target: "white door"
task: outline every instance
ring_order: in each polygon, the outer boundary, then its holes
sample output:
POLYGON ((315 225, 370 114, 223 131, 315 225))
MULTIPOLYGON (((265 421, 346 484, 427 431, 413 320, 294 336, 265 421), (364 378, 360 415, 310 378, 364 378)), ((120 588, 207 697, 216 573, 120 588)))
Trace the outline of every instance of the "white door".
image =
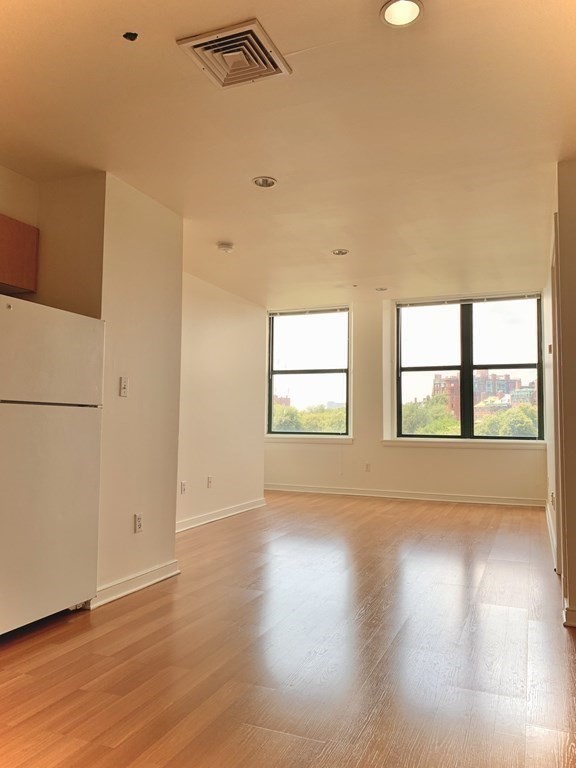
POLYGON ((0 634, 92 598, 96 594, 101 410, 97 408, 5 404, 0 404, 0 634))

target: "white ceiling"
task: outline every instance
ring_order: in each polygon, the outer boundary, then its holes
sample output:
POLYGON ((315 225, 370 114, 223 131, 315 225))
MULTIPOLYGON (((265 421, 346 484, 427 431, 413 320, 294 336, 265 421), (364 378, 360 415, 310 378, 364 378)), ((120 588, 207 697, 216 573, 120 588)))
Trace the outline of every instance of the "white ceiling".
POLYGON ((394 30, 378 21, 382 0, 161 0, 29 0, 4 4, 0 29, 0 83, 4 101, 0 126, 0 164, 39 181, 104 168, 185 216, 185 270, 247 298, 274 308, 329 304, 359 298, 431 296, 537 290, 544 284, 555 203, 555 161, 576 154, 576 3, 572 0, 424 0, 425 14, 412 28, 394 30), (294 74, 228 90, 216 88, 176 44, 175 40, 248 19, 256 16, 291 65, 294 74), (249 181, 258 174, 274 175, 280 182, 273 190, 256 189, 249 181), (216 251, 217 240, 232 240, 236 247, 230 255, 216 251), (135 44, 121 38, 127 30, 140 33, 135 44), (349 248, 347 257, 333 257, 332 248, 349 248))

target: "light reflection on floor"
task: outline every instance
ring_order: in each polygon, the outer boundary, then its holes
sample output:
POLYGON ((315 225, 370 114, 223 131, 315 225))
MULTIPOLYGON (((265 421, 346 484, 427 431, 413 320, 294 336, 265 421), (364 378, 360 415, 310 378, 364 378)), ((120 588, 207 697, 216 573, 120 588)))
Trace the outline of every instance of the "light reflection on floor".
POLYGON ((307 676, 307 669, 317 681, 323 655, 327 657, 328 667, 317 692, 319 697, 328 700, 333 693, 343 694, 353 683, 355 678, 356 641, 354 623, 347 620, 352 609, 353 581, 348 548, 344 539, 338 537, 317 539, 303 536, 285 535, 266 544, 265 597, 262 621, 272 628, 268 631, 264 652, 271 674, 280 686, 288 688, 307 686, 309 694, 313 689, 307 676))

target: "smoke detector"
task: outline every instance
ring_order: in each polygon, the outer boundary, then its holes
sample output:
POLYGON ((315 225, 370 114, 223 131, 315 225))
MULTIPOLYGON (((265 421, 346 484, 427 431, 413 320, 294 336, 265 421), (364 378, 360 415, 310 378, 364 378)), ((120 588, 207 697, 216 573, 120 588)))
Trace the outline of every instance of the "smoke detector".
POLYGON ((258 21, 251 19, 243 23, 211 32, 178 40, 177 41, 213 82, 222 87, 229 87, 253 82, 276 75, 291 74, 291 68, 258 21))

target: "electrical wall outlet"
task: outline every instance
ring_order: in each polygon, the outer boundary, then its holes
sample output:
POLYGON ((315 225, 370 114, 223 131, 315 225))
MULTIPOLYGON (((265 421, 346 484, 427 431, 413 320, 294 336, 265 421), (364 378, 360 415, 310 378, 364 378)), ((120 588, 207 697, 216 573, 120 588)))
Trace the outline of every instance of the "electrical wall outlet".
POLYGON ((180 494, 182 495, 186 495, 187 485, 186 481, 181 481, 180 484, 180 494))
POLYGON ((212 488, 213 478, 212 476, 208 475, 207 478, 207 488, 212 488))
POLYGON ((142 513, 135 513, 134 516, 134 533, 139 533, 143 531, 143 517, 142 513))

